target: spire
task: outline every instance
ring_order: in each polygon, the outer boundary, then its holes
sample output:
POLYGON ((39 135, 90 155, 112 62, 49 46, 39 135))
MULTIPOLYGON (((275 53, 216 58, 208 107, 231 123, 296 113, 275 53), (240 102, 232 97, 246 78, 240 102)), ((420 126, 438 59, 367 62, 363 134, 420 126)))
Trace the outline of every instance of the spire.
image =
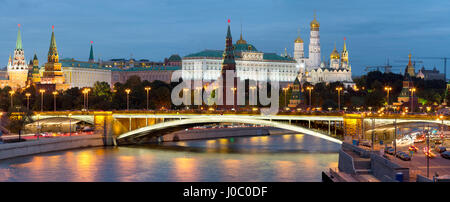
POLYGON ((35 52, 33 60, 38 60, 36 53, 35 52))
POLYGON ((20 27, 22 25, 18 24, 18 31, 16 45, 16 50, 22 50, 22 40, 21 38, 20 27))
POLYGON ((347 51, 346 44, 346 37, 344 37, 344 43, 343 48, 343 52, 347 51))
POLYGON ((48 55, 48 62, 59 62, 59 57, 58 55, 56 43, 54 33, 54 26, 52 26, 52 32, 50 45, 48 55))
POLYGON ((225 38, 232 38, 231 34, 230 25, 230 19, 228 19, 228 24, 227 37, 225 38))
POLYGON ((411 54, 408 55, 409 59, 408 66, 411 66, 412 65, 411 60, 411 54))
POLYGON ((93 47, 93 41, 91 41, 90 53, 89 58, 89 62, 94 62, 94 58, 93 47))
POLYGON ((295 43, 303 43, 303 41, 300 36, 300 28, 298 28, 298 36, 295 41, 295 43))

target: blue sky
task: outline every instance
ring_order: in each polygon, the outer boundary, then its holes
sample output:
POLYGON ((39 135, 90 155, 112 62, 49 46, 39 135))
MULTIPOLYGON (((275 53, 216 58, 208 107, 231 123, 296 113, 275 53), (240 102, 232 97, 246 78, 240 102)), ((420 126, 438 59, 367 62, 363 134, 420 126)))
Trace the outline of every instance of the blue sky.
MULTIPOLYGON (((450 56, 450 1, 336 1, 252 0, 199 0, 119 1, 115 0, 103 1, 81 0, 74 1, 50 0, 0 0, 0 56, 0 66, 6 66, 8 55, 13 53, 17 34, 17 24, 21 24, 23 44, 27 60, 36 52, 41 63, 44 63, 48 51, 52 25, 54 25, 57 45, 61 57, 71 57, 81 60, 88 60, 90 41, 94 41, 94 49, 96 60, 99 56, 104 60, 115 58, 129 58, 131 54, 137 59, 146 59, 161 61, 172 54, 176 53, 182 56, 205 49, 224 49, 227 19, 231 19, 232 32, 234 41, 239 39, 241 21, 243 25, 244 39, 261 51, 268 52, 283 53, 285 48, 292 54, 294 40, 300 27, 306 50, 309 39, 309 24, 313 17, 314 9, 321 25, 320 30, 322 55, 328 58, 336 42, 338 49, 342 49, 343 38, 346 37, 352 69, 355 75, 363 74, 366 65, 383 65, 389 57, 391 63, 401 66, 402 71, 407 62, 397 62, 407 59, 407 55, 411 52, 413 57, 450 56)), ((423 60, 426 69, 435 66, 443 72, 443 62, 439 60, 423 60)))

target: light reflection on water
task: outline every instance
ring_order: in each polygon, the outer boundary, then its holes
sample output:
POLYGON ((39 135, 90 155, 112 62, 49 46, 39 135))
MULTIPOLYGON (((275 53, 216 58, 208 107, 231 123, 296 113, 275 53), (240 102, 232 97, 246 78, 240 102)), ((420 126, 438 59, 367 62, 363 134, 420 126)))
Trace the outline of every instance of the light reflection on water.
POLYGON ((169 142, 157 145, 150 145, 90 148, 50 153, 5 160, 0 161, 0 181, 321 181, 321 171, 326 171, 330 167, 337 167, 339 145, 312 136, 300 134, 289 134, 287 135, 279 135, 255 137, 225 138, 210 140, 202 140, 179 142, 169 142))

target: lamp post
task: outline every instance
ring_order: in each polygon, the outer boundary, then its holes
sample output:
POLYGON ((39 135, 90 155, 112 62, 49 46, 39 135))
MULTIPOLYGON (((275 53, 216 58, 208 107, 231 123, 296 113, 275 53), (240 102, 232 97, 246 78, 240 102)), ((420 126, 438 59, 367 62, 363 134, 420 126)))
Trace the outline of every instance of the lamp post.
POLYGON ((69 120, 69 136, 71 136, 71 118, 72 114, 70 113, 68 114, 69 120))
POLYGON ((235 106, 231 109, 238 110, 236 109, 237 103, 236 104, 237 100, 236 98, 235 100, 236 96, 236 92, 237 88, 236 87, 232 87, 231 89, 233 93, 233 106, 235 106))
MULTIPOLYGON (((255 96, 254 90, 256 89, 256 86, 251 86, 249 87, 252 92, 252 99, 257 99, 256 98, 256 94, 255 96)), ((253 104, 253 100, 252 101, 253 104)))
POLYGON ((131 90, 127 88, 128 89, 125 89, 126 94, 127 92, 127 111, 129 111, 129 94, 131 91, 131 90))
POLYGON ((43 94, 45 93, 45 89, 40 89, 39 91, 41 94, 41 112, 43 112, 43 94))
POLYGON ((56 97, 58 94, 58 92, 57 91, 53 91, 52 93, 54 97, 54 110, 56 113, 56 97))
POLYGON ((146 109, 149 110, 149 92, 151 89, 151 87, 147 86, 145 88, 147 94, 145 95, 147 95, 146 100, 146 107, 147 105, 146 109))
POLYGON ((30 93, 26 93, 25 95, 27 100, 27 111, 29 111, 29 101, 31 94, 30 93))
POLYGON ((284 93, 284 99, 285 97, 284 101, 285 99, 284 107, 287 107, 287 90, 290 88, 286 87, 284 89, 283 87, 284 93))
POLYGON ((340 91, 344 89, 341 87, 336 87, 336 89, 338 92, 338 111, 340 111, 340 91))
POLYGON ((188 96, 187 97, 189 89, 187 88, 183 88, 183 92, 184 92, 183 96, 185 97, 185 104, 184 102, 186 110, 188 109, 188 99, 190 100, 190 96, 189 99, 188 96))
POLYGON ((384 89, 386 92, 387 90, 387 107, 389 104, 389 98, 390 92, 392 89, 392 87, 388 86, 387 85, 384 89))
POLYGON ((308 85, 307 90, 309 90, 309 105, 311 108, 311 90, 315 89, 314 88, 313 86, 309 86, 308 85))
POLYGON ((88 110, 88 103, 90 88, 86 88, 82 91, 84 95, 85 104, 85 108, 87 112, 88 110))
POLYGON ((414 112, 414 93, 416 90, 416 88, 412 88, 408 90, 411 92, 411 113, 414 112))
POLYGON ((15 91, 14 90, 10 90, 9 93, 10 94, 11 106, 10 106, 12 109, 13 105, 13 97, 15 93, 15 91))
POLYGON ((40 118, 40 114, 37 114, 38 121, 36 122, 38 122, 38 126, 36 127, 40 130, 38 130, 37 140, 39 140, 40 133, 41 133, 40 118))

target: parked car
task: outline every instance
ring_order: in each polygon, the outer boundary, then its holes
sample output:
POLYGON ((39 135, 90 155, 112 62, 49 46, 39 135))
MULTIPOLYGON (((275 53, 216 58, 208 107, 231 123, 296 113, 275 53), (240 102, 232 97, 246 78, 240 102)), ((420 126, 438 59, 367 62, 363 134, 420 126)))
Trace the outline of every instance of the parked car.
POLYGON ((407 161, 411 160, 411 158, 408 154, 404 153, 406 152, 398 151, 396 155, 396 157, 400 158, 402 160, 407 161))
POLYGON ((435 147, 435 151, 439 153, 445 152, 446 151, 446 147, 436 145, 438 146, 435 147))
POLYGON ((371 147, 371 143, 368 141, 363 141, 360 143, 362 146, 371 147))
POLYGON ((441 153, 441 157, 448 159, 450 159, 450 151, 446 151, 441 153))
POLYGON ((395 148, 390 147, 386 147, 384 151, 384 152, 388 154, 393 155, 395 150, 393 149, 395 148))

